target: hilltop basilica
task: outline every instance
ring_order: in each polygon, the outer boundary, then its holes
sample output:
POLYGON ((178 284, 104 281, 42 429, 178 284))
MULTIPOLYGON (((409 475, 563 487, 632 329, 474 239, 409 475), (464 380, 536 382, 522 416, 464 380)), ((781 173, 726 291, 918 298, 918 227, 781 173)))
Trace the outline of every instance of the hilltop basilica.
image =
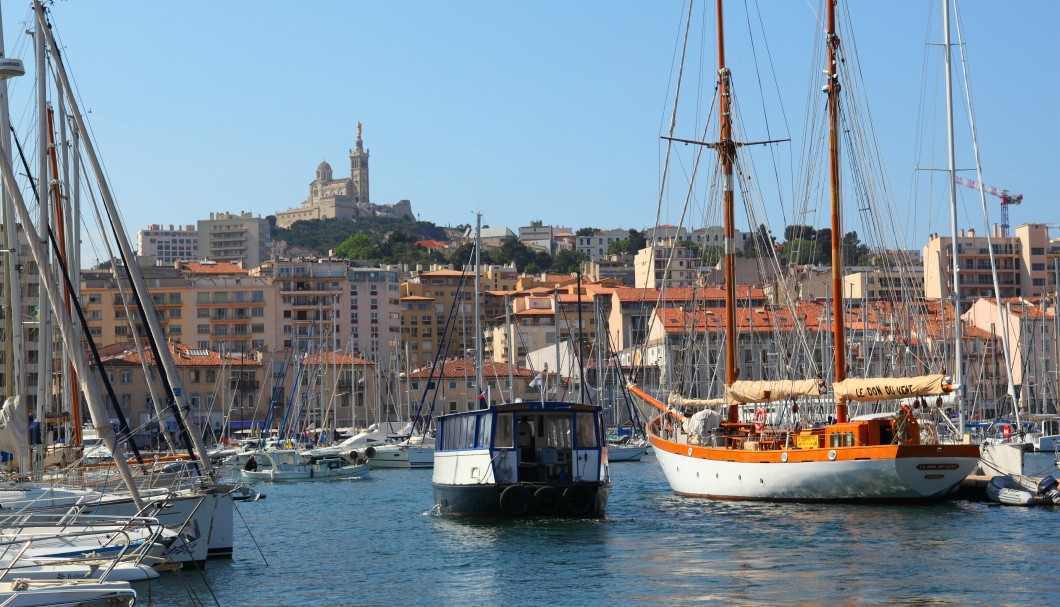
POLYGON ((316 178, 310 183, 309 196, 300 206, 276 213, 276 225, 280 228, 288 228, 297 221, 331 218, 346 219, 369 216, 385 216, 414 219, 410 201, 402 200, 394 204, 377 205, 370 202, 369 191, 369 152, 364 150, 362 138, 362 125, 358 121, 355 148, 350 151, 350 177, 335 179, 330 164, 323 160, 316 169, 316 178))

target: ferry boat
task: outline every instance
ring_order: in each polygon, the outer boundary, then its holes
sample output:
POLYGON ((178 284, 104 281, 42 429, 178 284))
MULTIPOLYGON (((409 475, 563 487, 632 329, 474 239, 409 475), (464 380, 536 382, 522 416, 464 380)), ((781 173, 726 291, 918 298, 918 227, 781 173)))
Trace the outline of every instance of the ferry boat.
POLYGON ((601 406, 555 401, 535 401, 493 405, 487 408, 442 416, 436 420, 438 430, 432 480, 436 508, 442 516, 516 518, 537 516, 548 517, 603 518, 611 486, 601 406))

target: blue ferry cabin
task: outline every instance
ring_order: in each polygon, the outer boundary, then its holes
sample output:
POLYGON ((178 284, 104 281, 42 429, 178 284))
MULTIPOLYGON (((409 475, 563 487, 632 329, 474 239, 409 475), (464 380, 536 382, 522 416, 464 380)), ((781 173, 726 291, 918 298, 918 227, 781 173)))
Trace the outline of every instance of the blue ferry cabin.
POLYGON ((456 516, 557 516, 598 517, 603 515, 610 483, 600 406, 556 401, 512 403, 438 418, 433 484, 438 508, 442 514, 456 516))

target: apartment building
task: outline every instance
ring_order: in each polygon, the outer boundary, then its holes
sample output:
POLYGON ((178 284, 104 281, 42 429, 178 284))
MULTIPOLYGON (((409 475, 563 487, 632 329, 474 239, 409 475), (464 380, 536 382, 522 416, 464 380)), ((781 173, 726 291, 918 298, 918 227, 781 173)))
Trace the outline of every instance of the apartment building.
MULTIPOLYGON (((1055 265, 1060 257, 1060 241, 1050 240, 1046 224, 1025 224, 1016 228, 1012 236, 1001 236, 998 228, 990 239, 974 230, 962 231, 956 240, 959 265, 959 286, 961 309, 966 311, 979 297, 994 297, 994 283, 991 256, 992 250, 998 277, 998 293, 1002 298, 1035 297, 1056 291, 1055 265)), ((923 249, 925 297, 935 299, 951 299, 953 291, 953 241, 952 237, 930 234, 928 243, 923 249)))
POLYGON ((209 220, 198 220, 197 225, 199 244, 199 251, 203 258, 215 261, 225 261, 240 264, 245 268, 255 267, 269 258, 268 252, 271 245, 271 227, 267 219, 253 216, 249 211, 237 214, 227 213, 210 213, 209 220))
POLYGON ((165 226, 155 224, 137 232, 137 251, 140 256, 154 258, 157 265, 171 265, 177 261, 190 261, 199 259, 198 252, 198 233, 195 226, 191 225, 183 226, 165 226))

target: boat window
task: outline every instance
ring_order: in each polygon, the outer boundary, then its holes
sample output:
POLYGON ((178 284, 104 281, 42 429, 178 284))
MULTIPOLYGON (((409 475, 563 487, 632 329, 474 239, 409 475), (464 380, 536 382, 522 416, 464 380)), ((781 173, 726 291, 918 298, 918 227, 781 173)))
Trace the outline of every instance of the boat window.
POLYGON ((538 447, 571 448, 571 419, 568 413, 563 415, 551 415, 543 416, 539 436, 538 447), (539 440, 543 438, 543 443, 539 440))
POLYGON ((471 448, 475 437, 474 434, 474 427, 475 417, 469 415, 462 418, 463 426, 461 436, 461 442, 458 448, 465 449, 471 448))
POLYGON ((498 415, 496 419, 496 433, 494 437, 494 448, 504 448, 509 449, 514 448, 513 415, 498 415))
POLYGON ((576 430, 578 447, 583 448, 594 448, 598 446, 597 436, 595 430, 594 417, 594 413, 576 413, 576 420, 577 426, 576 430))
POLYGON ((476 447, 481 448, 487 448, 490 446, 491 432, 491 420, 489 415, 478 415, 478 438, 476 442, 476 447))

